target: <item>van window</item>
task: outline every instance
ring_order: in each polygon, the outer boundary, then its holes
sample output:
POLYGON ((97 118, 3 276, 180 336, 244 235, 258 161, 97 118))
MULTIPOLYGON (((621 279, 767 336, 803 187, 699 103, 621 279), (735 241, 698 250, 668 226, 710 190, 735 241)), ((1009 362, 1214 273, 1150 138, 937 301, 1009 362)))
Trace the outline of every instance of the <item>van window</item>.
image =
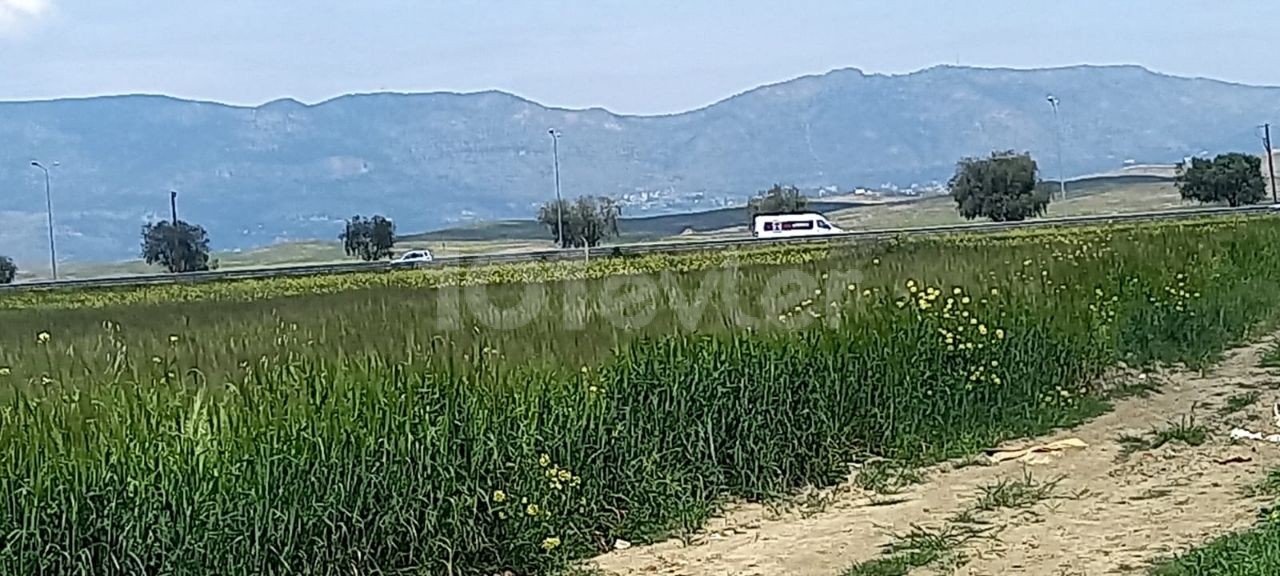
POLYGON ((830 225, 825 221, 817 221, 817 227, 823 229, 827 229, 827 230, 831 229, 830 225))
POLYGON ((783 222, 781 225, 783 230, 808 230, 813 228, 813 221, 797 221, 795 222, 783 222))
POLYGON ((766 231, 773 231, 774 227, 774 226, 773 222, 765 222, 764 225, 763 230, 766 231))

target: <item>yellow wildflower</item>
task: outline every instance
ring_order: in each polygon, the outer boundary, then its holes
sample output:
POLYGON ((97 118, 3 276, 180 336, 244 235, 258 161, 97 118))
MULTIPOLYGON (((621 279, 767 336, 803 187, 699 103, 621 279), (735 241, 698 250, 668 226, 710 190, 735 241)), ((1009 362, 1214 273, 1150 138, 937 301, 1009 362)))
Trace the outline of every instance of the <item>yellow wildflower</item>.
POLYGON ((541 545, 542 549, 549 552, 557 548, 561 545, 561 540, 557 537, 548 537, 542 541, 541 545))
POLYGON ((175 344, 179 341, 179 337, 176 335, 172 335, 172 333, 169 337, 169 340, 170 344, 175 344))
POLYGON ((550 457, 546 454, 542 454, 539 458, 539 465, 542 467, 546 467, 550 465, 550 457))
POLYGON ((1003 329, 996 329, 995 334, 997 338, 998 339, 1002 339, 1005 337, 1005 333, 1003 329))
POLYGON ((500 490, 495 490, 492 495, 492 499, 494 502, 501 503, 507 501, 507 496, 504 491, 500 490))
POLYGON ((36 339, 38 343, 42 344, 46 344, 50 341, 51 337, 50 333, 46 331, 41 331, 36 335, 36 339))
POLYGON ((526 509, 527 515, 532 516, 536 516, 539 514, 540 510, 537 504, 529 504, 526 509))
POLYGON ((9 376, 11 373, 11 369, 8 367, 0 367, 0 376, 9 376))

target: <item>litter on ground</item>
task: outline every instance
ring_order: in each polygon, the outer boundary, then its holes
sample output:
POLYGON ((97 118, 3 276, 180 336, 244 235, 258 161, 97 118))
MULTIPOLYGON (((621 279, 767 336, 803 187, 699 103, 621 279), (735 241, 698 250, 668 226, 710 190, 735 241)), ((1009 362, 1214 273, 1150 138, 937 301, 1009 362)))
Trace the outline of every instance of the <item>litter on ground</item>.
POLYGON ((1078 438, 1069 438, 1062 440, 1056 441, 1041 445, 1026 448, 1014 449, 1003 449, 991 450, 986 453, 987 458, 993 463, 998 463, 1012 460, 1027 461, 1035 459, 1036 457, 1060 453, 1068 449, 1083 449, 1089 445, 1078 438))

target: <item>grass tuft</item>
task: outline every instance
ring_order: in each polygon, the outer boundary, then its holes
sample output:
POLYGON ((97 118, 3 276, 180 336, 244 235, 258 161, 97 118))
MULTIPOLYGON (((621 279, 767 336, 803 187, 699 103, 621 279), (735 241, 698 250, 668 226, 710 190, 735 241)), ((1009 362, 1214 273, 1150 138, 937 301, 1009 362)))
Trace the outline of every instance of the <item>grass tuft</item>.
POLYGON ((925 480, 919 471, 903 462, 884 460, 873 460, 864 464, 855 476, 854 483, 859 488, 882 495, 895 495, 900 493, 907 487, 921 483, 925 480))
POLYGON ((1165 428, 1156 428, 1146 435, 1123 434, 1116 438, 1116 442, 1121 446, 1119 458, 1124 459, 1139 451, 1153 450, 1172 443, 1179 443, 1189 446, 1202 446, 1208 439, 1208 429, 1197 423, 1194 414, 1195 406, 1192 411, 1184 415, 1176 422, 1170 422, 1165 428))
POLYGON ((905 576, 914 569, 940 564, 956 568, 966 561, 960 549, 974 540, 995 538, 996 527, 956 524, 948 524, 938 530, 914 525, 908 533, 896 536, 894 540, 885 547, 883 557, 857 564, 844 571, 841 576, 905 576))
POLYGON ((1261 399, 1261 393, 1255 390, 1233 395, 1227 398, 1224 405, 1219 409, 1219 414, 1224 416, 1234 414, 1254 405, 1261 399))
POLYGON ((1034 478, 1030 470, 1025 470, 1022 477, 1014 479, 1007 478, 1001 479, 992 484, 980 487, 981 495, 973 507, 980 512, 988 512, 1003 509, 1024 509, 1054 496, 1063 477, 1059 477, 1045 481, 1034 478))
POLYGON ((1273 368, 1280 367, 1280 341, 1276 341, 1267 346, 1264 350, 1260 358, 1259 365, 1268 368, 1273 368))

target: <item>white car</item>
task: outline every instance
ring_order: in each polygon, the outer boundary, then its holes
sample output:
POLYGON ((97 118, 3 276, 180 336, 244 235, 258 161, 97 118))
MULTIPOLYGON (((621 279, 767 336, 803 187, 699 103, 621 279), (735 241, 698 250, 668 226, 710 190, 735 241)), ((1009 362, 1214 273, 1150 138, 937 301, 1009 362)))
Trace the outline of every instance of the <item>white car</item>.
POLYGON ((751 231, 753 236, 760 238, 821 236, 825 235, 840 234, 845 231, 830 222, 821 214, 809 212, 807 213, 777 214, 759 214, 754 217, 751 231))
POLYGON ((412 250, 403 254, 392 262, 398 264, 423 263, 428 263, 432 261, 433 257, 430 251, 426 250, 412 250))

